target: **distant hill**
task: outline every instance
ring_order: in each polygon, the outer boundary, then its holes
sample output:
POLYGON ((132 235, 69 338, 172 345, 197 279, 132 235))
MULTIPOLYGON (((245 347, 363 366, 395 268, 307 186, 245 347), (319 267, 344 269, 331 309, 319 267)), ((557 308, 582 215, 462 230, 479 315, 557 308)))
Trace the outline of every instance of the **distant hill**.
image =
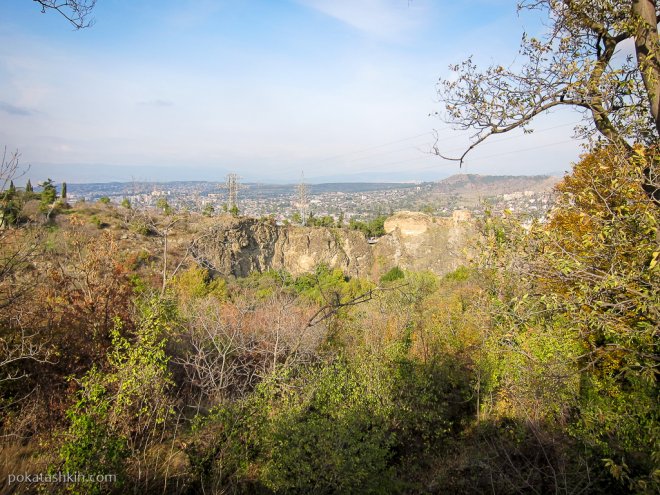
POLYGON ((450 194, 491 196, 510 193, 518 191, 526 191, 543 192, 550 191, 561 178, 559 177, 544 175, 530 176, 505 176, 489 175, 467 174, 457 174, 437 182, 432 189, 433 193, 440 194, 450 194))

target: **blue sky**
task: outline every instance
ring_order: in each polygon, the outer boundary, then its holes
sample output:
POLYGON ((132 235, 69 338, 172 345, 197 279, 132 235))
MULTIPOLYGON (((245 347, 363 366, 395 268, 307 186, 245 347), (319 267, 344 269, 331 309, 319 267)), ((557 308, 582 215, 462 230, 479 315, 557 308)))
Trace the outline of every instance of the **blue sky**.
MULTIPOLYGON (((24 164, 31 164, 35 173, 70 182, 120 180, 219 179, 230 170, 249 180, 296 181, 302 170, 309 179, 436 179, 461 171, 456 164, 428 154, 436 129, 445 152, 459 151, 470 136, 452 129, 432 114, 441 109, 436 93, 437 79, 449 75, 447 67, 471 55, 482 64, 514 62, 522 30, 539 31, 539 19, 517 15, 513 1, 471 0, 460 2, 421 0, 177 0, 142 1, 98 0, 94 13, 94 26, 77 32, 57 13, 43 13, 31 0, 4 0, 0 29, 0 145, 19 150, 24 164)), ((580 120, 576 113, 559 112, 538 120, 534 135, 513 134, 499 137, 473 153, 462 170, 470 173, 531 174, 567 170, 579 153, 579 143, 571 139, 571 124, 580 120)))

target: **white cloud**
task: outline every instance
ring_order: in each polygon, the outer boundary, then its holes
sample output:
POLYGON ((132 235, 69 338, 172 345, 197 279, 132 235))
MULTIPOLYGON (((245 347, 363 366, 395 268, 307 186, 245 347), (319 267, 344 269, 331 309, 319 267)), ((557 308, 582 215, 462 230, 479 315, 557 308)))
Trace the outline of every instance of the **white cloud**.
POLYGON ((425 15, 428 9, 426 1, 412 2, 406 2, 402 0, 364 0, 360 1, 350 0, 298 0, 304 5, 336 19, 362 32, 384 38, 399 38, 423 24, 425 19, 425 15))

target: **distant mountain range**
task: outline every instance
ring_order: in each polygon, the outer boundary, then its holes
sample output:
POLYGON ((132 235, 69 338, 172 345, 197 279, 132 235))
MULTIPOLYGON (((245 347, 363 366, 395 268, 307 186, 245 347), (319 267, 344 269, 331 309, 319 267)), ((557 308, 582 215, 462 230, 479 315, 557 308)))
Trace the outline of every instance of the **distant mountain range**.
MULTIPOLYGON (((63 165, 33 164, 25 174, 15 182, 21 186, 29 177, 34 185, 50 177, 56 182, 99 184, 98 183, 146 182, 155 183, 188 181, 203 182, 222 182, 229 171, 227 168, 210 166, 204 167, 137 166, 133 167, 110 165, 63 165)), ((394 183, 435 182, 449 177, 446 170, 432 168, 419 171, 405 169, 395 172, 380 172, 376 171, 349 173, 338 172, 316 177, 313 173, 306 174, 306 181, 311 184, 344 183, 394 183)), ((282 179, 273 174, 260 176, 256 173, 244 173, 239 169, 233 171, 244 177, 243 181, 285 185, 297 181, 296 178, 282 179)), ((489 175, 483 176, 472 174, 457 174, 462 177, 494 177, 489 175)))
MULTIPOLYGON (((529 176, 508 176, 465 174, 458 174, 438 181, 431 181, 415 183, 407 182, 333 182, 308 184, 308 193, 313 194, 334 192, 351 193, 404 189, 419 187, 421 196, 433 197, 437 196, 456 195, 468 197, 478 196, 482 197, 493 196, 519 191, 527 191, 542 192, 549 191, 561 178, 547 175, 529 176)), ((169 182, 106 182, 75 184, 68 184, 69 193, 84 195, 102 192, 111 195, 120 195, 130 193, 148 193, 154 190, 194 190, 203 194, 207 192, 218 192, 222 187, 222 181, 173 181, 169 182)), ((244 182, 241 194, 247 197, 267 197, 294 194, 298 184, 276 184, 249 182, 244 182)))

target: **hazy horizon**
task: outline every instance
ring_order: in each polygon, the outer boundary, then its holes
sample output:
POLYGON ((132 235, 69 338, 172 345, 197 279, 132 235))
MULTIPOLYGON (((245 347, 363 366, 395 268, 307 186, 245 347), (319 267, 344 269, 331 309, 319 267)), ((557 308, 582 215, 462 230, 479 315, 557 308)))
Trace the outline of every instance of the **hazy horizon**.
MULTIPOLYGON (((186 174, 179 177, 162 174, 163 169, 159 169, 161 177, 155 178, 146 173, 142 174, 138 173, 130 177, 109 177, 105 180, 92 178, 80 180, 71 180, 69 175, 52 174, 50 170, 35 167, 21 173, 13 180, 16 186, 23 187, 29 178, 34 187, 39 183, 47 179, 52 179, 56 185, 65 182, 69 185, 113 184, 111 183, 126 184, 132 182, 142 184, 193 183, 225 183, 226 175, 219 175, 214 177, 198 176, 194 174, 186 174)), ((397 176, 378 175, 364 177, 360 174, 316 177, 304 177, 304 182, 311 185, 368 183, 381 184, 404 184, 438 182, 457 176, 463 175, 502 177, 562 177, 566 171, 551 171, 546 173, 510 174, 459 172, 437 177, 425 176, 409 179, 405 175, 397 176)), ((254 177, 238 177, 243 184, 258 184, 284 186, 299 184, 301 180, 300 176, 297 180, 282 180, 254 177)))

